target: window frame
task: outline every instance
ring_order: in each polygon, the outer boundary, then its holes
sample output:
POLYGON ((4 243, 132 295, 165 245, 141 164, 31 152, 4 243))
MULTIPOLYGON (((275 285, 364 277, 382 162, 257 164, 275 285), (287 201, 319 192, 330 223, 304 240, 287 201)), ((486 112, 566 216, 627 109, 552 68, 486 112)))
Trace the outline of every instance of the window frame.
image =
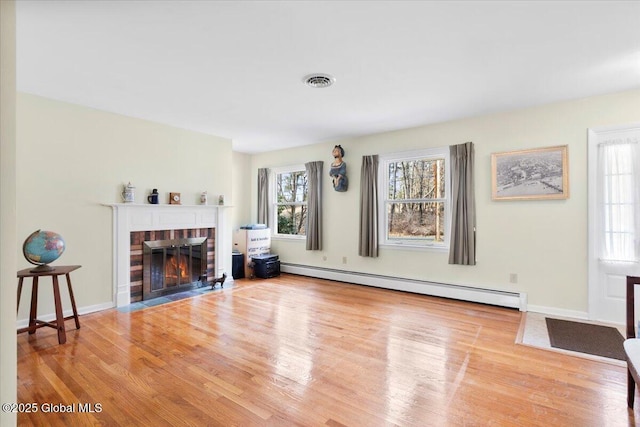
MULTIPOLYGON (((278 228, 278 206, 280 205, 277 201, 277 179, 278 175, 283 173, 300 172, 307 174, 305 164, 300 165, 294 165, 272 168, 270 172, 269 183, 271 191, 270 192, 270 206, 269 223, 272 238, 290 240, 306 240, 306 235, 281 234, 277 232, 278 228)), ((308 201, 304 202, 287 203, 286 205, 304 206, 308 206, 308 201)))
POLYGON ((413 250, 448 251, 450 243, 451 215, 451 167, 449 146, 390 153, 379 156, 378 183, 378 190, 379 246, 387 248, 413 250), (444 158, 445 174, 444 172, 445 184, 444 197, 436 200, 442 200, 444 204, 444 239, 443 243, 420 241, 421 242, 397 239, 390 239, 388 233, 389 226, 387 205, 392 202, 388 195, 389 183, 389 164, 401 161, 432 159, 441 159, 444 158))

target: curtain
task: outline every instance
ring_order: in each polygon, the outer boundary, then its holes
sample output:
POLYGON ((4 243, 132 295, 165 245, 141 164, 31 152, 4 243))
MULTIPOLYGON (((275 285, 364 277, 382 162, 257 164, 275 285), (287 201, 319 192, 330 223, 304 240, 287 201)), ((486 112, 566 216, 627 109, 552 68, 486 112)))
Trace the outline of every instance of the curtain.
POLYGON ((307 206, 306 250, 322 250, 322 181, 323 161, 307 162, 305 166, 309 185, 308 189, 307 206))
POLYGON ((640 179, 640 137, 630 137, 606 140, 598 144, 597 187, 597 211, 599 257, 601 261, 612 263, 619 263, 638 262, 640 250, 638 235, 640 231, 640 187, 637 183, 640 179))
POLYGON ((269 224, 269 202, 268 183, 268 179, 269 169, 265 168, 259 168, 258 171, 258 185, 257 189, 258 197, 257 210, 258 208, 257 217, 257 222, 261 224, 269 224))
POLYGON ((377 192, 378 188, 378 155, 371 155, 369 156, 363 156, 361 171, 360 198, 360 227, 359 250, 359 255, 365 257, 378 257, 378 196, 377 192))
POLYGON ((474 149, 472 141, 462 144, 450 146, 451 178, 451 235, 449 259, 449 264, 470 265, 476 265, 476 223, 474 177, 474 149))

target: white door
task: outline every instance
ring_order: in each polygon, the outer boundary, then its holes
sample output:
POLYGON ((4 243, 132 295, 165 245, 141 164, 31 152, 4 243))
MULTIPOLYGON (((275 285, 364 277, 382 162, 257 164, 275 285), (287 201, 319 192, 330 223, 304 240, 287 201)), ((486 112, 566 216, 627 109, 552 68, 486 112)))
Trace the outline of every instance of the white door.
MULTIPOLYGON (((626 275, 640 276, 640 171, 640 124, 613 128, 590 129, 588 137, 588 164, 589 183, 588 187, 589 225, 589 319, 598 321, 621 324, 625 324, 626 302, 626 275)), ((640 314, 640 292, 636 290, 636 312, 640 314)))

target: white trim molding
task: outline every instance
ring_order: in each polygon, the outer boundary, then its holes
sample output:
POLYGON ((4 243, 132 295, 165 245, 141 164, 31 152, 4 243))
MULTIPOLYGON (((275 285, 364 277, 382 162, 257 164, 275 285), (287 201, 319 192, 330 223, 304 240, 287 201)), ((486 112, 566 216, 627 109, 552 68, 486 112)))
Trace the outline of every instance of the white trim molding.
MULTIPOLYGON (((83 315, 113 308, 113 303, 111 302, 82 307, 78 307, 77 311, 79 316, 83 315)), ((56 316, 55 312, 44 314, 39 314, 38 319, 45 321, 52 321, 56 320, 56 316)), ((29 325, 29 319, 25 318, 17 321, 17 327, 18 329, 26 327, 29 325)), ((63 315, 66 319, 66 317, 71 317, 73 313, 72 309, 68 309, 63 311, 63 315)))

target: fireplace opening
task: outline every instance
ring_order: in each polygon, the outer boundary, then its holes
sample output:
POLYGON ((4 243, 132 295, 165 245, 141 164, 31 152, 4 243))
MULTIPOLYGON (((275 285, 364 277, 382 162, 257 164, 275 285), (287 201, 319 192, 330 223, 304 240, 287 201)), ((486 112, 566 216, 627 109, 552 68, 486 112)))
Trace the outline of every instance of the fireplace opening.
POLYGON ((146 300, 204 286, 207 282, 207 237, 190 238, 148 241, 143 242, 143 300, 146 300))

